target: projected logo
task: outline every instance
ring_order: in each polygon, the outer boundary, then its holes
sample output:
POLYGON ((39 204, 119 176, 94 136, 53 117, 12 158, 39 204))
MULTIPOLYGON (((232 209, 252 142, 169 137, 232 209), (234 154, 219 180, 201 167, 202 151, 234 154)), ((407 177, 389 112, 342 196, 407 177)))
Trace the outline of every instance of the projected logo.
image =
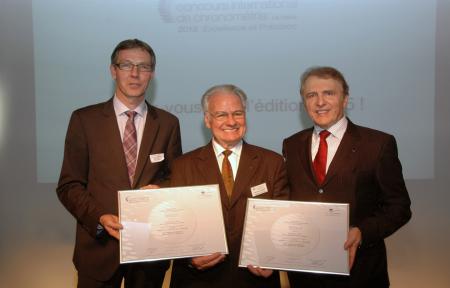
POLYGON ((163 21, 163 22, 170 23, 174 22, 173 14, 172 14, 171 10, 171 6, 172 6, 174 1, 172 0, 160 0, 159 3, 158 8, 160 16, 163 21))
POLYGON ((275 0, 271 1, 263 0, 257 1, 253 0, 245 1, 206 1, 162 0, 158 3, 158 8, 161 19, 164 23, 176 24, 179 33, 243 31, 267 31, 296 30, 298 17, 297 12, 298 4, 298 0, 275 0))

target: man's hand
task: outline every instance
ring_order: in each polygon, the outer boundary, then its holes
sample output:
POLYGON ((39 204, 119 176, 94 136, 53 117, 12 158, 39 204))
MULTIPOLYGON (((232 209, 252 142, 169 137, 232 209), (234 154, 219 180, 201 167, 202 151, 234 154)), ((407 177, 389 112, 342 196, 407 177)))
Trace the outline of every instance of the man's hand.
POLYGON ((271 276, 273 272, 273 270, 271 269, 266 269, 257 267, 250 265, 247 266, 247 267, 251 273, 252 273, 257 276, 267 278, 271 276))
POLYGON ((219 263, 224 261, 225 259, 225 255, 221 253, 217 252, 216 253, 209 255, 205 256, 195 257, 191 259, 191 265, 197 269, 200 270, 204 270, 212 267, 219 263))
POLYGON ((119 240, 119 230, 124 228, 123 227, 120 223, 119 220, 120 219, 116 216, 111 214, 105 214, 100 217, 99 221, 100 223, 108 233, 110 235, 115 238, 119 240))
POLYGON ((349 231, 347 240, 344 245, 344 249, 349 251, 349 269, 351 270, 354 263, 355 258, 357 250, 360 244, 362 239, 362 235, 360 229, 356 227, 352 227, 349 231))

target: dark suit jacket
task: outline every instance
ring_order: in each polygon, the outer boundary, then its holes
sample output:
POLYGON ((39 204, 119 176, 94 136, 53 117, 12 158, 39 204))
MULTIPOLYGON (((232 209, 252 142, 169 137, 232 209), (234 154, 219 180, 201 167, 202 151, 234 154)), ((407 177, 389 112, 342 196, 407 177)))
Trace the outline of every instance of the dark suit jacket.
POLYGON ((177 156, 181 155, 181 144, 179 123, 176 117, 167 112, 147 104, 148 110, 141 144, 138 157, 134 184, 130 187, 125 157, 112 99, 108 101, 76 110, 71 117, 66 137, 63 163, 57 190, 58 197, 67 210, 74 216, 77 222, 75 250, 73 260, 78 272, 92 278, 102 281, 109 279, 119 266, 119 250, 118 241, 109 236, 103 241, 96 240, 97 225, 102 214, 111 214, 118 215, 117 190, 135 189, 151 183, 157 184, 168 177, 170 164, 177 156), (157 163, 152 163, 149 158, 150 154, 164 153, 164 160, 157 163))
POLYGON ((199 271, 189 266, 190 259, 176 260, 173 267, 171 287, 280 287, 279 275, 275 270, 272 276, 267 279, 255 276, 245 268, 238 268, 238 261, 247 199, 252 197, 250 188, 266 182, 268 192, 257 196, 258 198, 277 199, 288 199, 286 171, 283 160, 281 156, 273 152, 244 142, 234 186, 231 201, 229 201, 223 182, 212 144, 207 145, 190 152, 175 160, 172 170, 171 186, 220 184, 221 199, 229 253, 225 261, 205 271, 199 271))
POLYGON ((347 129, 335 155, 330 165, 325 179, 322 185, 317 184, 313 170, 311 155, 312 128, 304 130, 284 140, 283 145, 283 152, 286 162, 292 200, 329 202, 350 204, 350 225, 358 227, 362 233, 362 244, 356 255, 356 260, 352 269, 350 277, 336 276, 315 275, 308 273, 289 273, 291 285, 305 287, 389 287, 384 239, 393 233, 411 218, 410 201, 403 177, 401 164, 398 158, 396 142, 394 137, 385 133, 356 125, 349 121, 347 129))

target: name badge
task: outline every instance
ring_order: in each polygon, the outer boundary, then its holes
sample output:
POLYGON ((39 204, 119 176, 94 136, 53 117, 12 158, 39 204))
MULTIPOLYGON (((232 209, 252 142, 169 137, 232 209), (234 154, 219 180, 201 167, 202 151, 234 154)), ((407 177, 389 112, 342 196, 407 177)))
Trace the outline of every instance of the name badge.
POLYGON ((262 184, 257 185, 253 187, 251 187, 251 192, 253 197, 255 197, 264 193, 268 192, 268 191, 266 183, 262 183, 262 184))
POLYGON ((153 154, 149 155, 151 163, 156 163, 160 162, 164 160, 164 153, 160 153, 156 154, 153 154))

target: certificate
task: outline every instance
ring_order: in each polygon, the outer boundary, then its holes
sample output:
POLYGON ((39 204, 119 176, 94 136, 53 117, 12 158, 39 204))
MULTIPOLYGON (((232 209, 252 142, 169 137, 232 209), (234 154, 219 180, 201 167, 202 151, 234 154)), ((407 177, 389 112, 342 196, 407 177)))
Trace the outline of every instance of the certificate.
POLYGON ((126 263, 190 257, 210 254, 215 252, 228 253, 223 218, 219 187, 218 185, 206 185, 204 186, 196 186, 142 190, 135 190, 119 191, 118 195, 119 207, 119 219, 124 228, 120 232, 120 263, 126 263))
POLYGON ((349 220, 348 204, 323 203, 319 202, 305 202, 273 200, 250 198, 247 203, 246 213, 240 255, 239 266, 244 267, 251 265, 270 269, 348 275, 349 275, 348 258, 348 253, 344 248, 344 244, 347 239, 349 220))

